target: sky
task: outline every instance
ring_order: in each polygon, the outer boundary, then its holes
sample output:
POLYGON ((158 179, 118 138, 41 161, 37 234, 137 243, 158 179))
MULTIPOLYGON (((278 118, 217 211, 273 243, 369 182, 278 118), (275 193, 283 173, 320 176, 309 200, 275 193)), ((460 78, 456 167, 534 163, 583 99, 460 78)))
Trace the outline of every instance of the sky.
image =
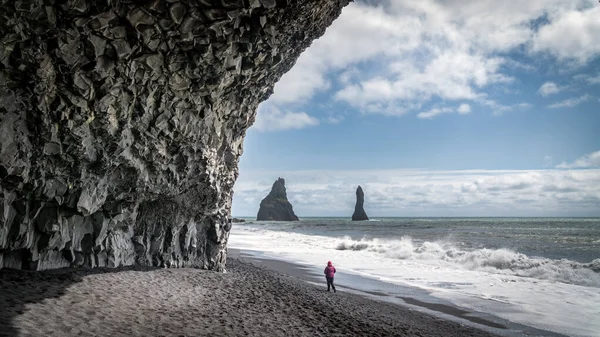
POLYGON ((288 196, 297 216, 351 216, 354 209, 356 186, 361 185, 365 194, 365 209, 370 217, 401 216, 600 216, 600 3, 596 0, 379 0, 351 2, 325 33, 302 54, 292 69, 276 84, 273 95, 259 106, 255 124, 248 130, 240 163, 240 175, 235 185, 232 212, 233 216, 255 216, 262 200, 278 177, 285 178, 288 196))

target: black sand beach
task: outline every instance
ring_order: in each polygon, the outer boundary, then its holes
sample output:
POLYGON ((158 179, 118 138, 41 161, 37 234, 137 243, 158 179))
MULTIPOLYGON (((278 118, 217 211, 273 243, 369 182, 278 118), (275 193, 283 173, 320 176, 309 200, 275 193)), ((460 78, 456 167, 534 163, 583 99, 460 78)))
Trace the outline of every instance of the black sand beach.
POLYGON ((343 292, 329 293, 296 277, 275 272, 235 258, 229 258, 227 274, 193 269, 145 269, 137 268, 81 270, 60 270, 38 273, 7 270, 0 270, 0 335, 5 336, 494 336, 489 333, 406 309, 399 306, 379 302, 357 295, 343 292))

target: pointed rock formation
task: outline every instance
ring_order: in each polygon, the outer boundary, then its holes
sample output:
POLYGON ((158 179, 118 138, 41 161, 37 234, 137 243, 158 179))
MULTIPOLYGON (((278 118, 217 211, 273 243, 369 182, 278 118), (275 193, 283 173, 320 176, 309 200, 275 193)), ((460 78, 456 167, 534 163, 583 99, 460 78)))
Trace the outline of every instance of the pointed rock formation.
POLYGON ((272 94, 274 85, 294 64, 301 53, 322 34, 350 0, 167 0, 140 1, 122 0, 85 0, 31 1, 0 0, 0 238, 0 267, 39 270, 67 267, 115 267, 134 264, 170 267, 194 267, 216 270, 225 269, 233 189, 238 173, 238 163, 246 130, 254 123, 258 105, 272 94))
POLYGON ((352 221, 358 221, 369 220, 369 219, 363 207, 364 203, 364 193, 361 187, 362 186, 358 186, 356 193, 357 200, 356 202, 354 215, 353 213, 352 217, 352 221))
POLYGON ((271 192, 261 202, 259 211, 257 215, 257 220, 270 221, 299 221, 298 217, 294 214, 292 206, 288 200, 285 187, 285 182, 283 178, 280 178, 274 182, 271 192))

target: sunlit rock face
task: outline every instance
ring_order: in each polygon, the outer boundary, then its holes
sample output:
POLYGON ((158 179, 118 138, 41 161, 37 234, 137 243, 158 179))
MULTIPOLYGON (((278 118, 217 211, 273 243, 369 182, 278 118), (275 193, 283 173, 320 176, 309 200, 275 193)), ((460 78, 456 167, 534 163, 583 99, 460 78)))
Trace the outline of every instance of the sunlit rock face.
POLYGON ((246 129, 254 122, 257 105, 271 94, 273 85, 293 64, 301 52, 331 24, 349 0, 166 0, 144 1, 120 0, 0 0, 0 267, 40 270, 76 266, 115 266, 136 264, 173 267, 188 266, 219 270, 225 267, 227 239, 231 228, 230 209, 238 162, 246 129))

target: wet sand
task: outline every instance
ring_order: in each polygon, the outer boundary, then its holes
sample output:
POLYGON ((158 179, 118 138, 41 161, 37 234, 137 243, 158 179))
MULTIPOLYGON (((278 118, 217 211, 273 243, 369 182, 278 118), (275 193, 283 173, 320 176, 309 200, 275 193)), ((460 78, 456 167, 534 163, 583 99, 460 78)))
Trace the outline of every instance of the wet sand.
POLYGON ((284 274, 234 258, 229 258, 227 274, 193 269, 153 269, 135 268, 80 270, 61 270, 38 273, 6 270, 0 270, 0 336, 323 336, 494 336, 493 334, 453 322, 440 319, 399 306, 377 301, 347 292, 327 292, 325 288, 308 283, 297 277, 304 272, 289 266, 277 266, 284 274))

